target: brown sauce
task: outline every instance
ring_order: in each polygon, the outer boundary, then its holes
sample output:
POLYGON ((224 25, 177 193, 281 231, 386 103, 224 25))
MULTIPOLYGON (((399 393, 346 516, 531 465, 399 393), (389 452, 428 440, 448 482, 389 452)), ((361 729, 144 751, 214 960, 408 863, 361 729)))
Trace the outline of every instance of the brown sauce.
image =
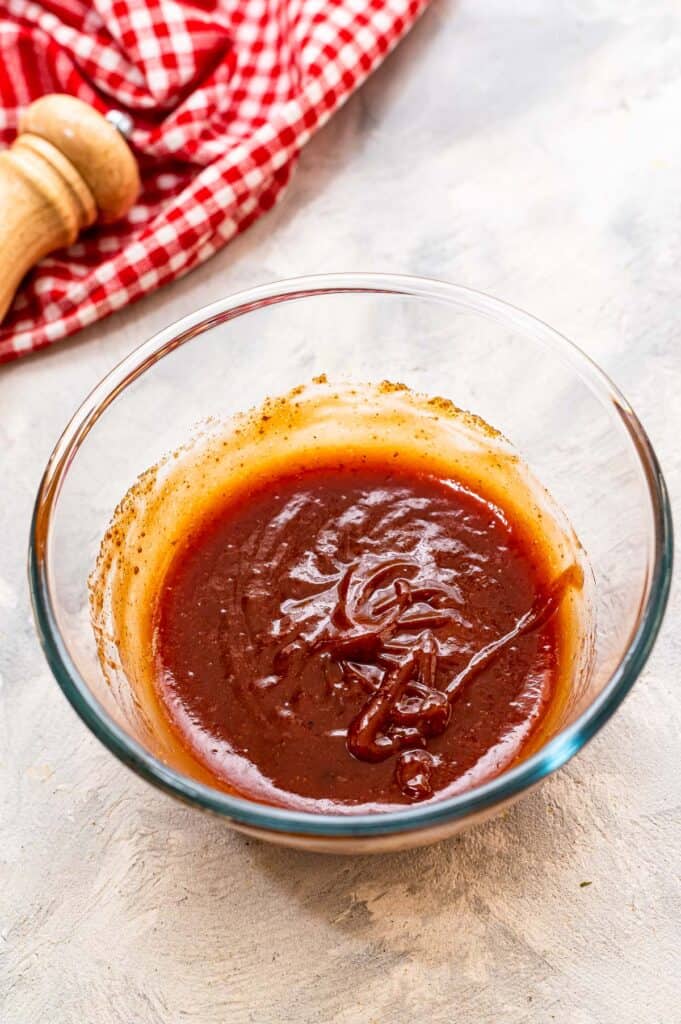
POLYGON ((155 617, 154 646, 156 688, 175 735, 220 786, 256 800, 316 811, 380 809, 453 794, 493 777, 521 758, 556 695, 559 671, 559 617, 554 614, 567 590, 582 580, 578 567, 552 574, 539 536, 532 539, 497 505, 454 480, 442 480, 395 461, 371 462, 358 458, 300 470, 294 466, 214 504, 179 547, 160 588, 155 617))

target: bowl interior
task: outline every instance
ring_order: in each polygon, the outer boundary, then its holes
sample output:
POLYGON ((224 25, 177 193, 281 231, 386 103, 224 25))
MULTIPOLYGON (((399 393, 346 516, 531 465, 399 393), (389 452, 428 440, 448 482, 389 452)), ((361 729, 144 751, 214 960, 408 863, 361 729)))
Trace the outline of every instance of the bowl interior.
POLYGON ((56 449, 38 500, 33 539, 33 595, 48 656, 66 693, 96 732, 120 755, 157 782, 239 820, 312 831, 374 828, 371 822, 307 821, 259 807, 192 784, 144 751, 103 678, 90 621, 87 582, 114 507, 141 473, 186 440, 206 417, 224 418, 325 372, 331 380, 400 381, 415 390, 443 396, 483 417, 507 436, 565 512, 586 551, 594 574, 596 637, 590 680, 560 735, 525 764, 474 792, 439 807, 411 808, 391 823, 387 814, 380 828, 416 827, 428 812, 461 816, 476 809, 475 800, 495 801, 536 781, 576 750, 611 712, 632 683, 652 643, 663 609, 669 580, 671 544, 664 487, 643 432, 623 400, 585 357, 543 324, 499 302, 454 286, 376 276, 372 278, 311 279, 238 296, 199 312, 145 344, 108 377, 79 410, 56 449))

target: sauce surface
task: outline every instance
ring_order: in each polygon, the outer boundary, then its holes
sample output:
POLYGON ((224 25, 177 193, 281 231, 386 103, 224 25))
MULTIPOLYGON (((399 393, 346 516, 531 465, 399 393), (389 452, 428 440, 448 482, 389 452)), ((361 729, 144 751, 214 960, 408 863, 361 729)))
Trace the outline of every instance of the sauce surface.
POLYGON ((365 811, 444 797, 489 779, 519 759, 546 712, 557 688, 559 640, 555 612, 566 589, 579 583, 575 568, 549 579, 539 539, 530 540, 495 505, 460 485, 396 466, 344 463, 282 475, 215 506, 179 548, 161 587, 155 617, 154 652, 157 693, 178 739, 223 787, 259 801, 316 811, 365 811))

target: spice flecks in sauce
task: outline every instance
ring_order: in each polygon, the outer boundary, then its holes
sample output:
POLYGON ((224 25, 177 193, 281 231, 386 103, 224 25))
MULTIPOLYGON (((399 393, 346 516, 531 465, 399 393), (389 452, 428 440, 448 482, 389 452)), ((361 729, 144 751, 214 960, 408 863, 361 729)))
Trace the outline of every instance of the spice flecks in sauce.
POLYGON ((257 800, 306 810, 346 813, 380 811, 467 790, 527 756, 560 728, 581 687, 591 650, 588 586, 581 588, 582 551, 562 513, 503 436, 471 413, 389 382, 373 385, 330 383, 322 377, 228 420, 209 420, 186 443, 141 476, 118 505, 91 578, 92 619, 109 695, 135 736, 161 761, 208 785, 257 800))

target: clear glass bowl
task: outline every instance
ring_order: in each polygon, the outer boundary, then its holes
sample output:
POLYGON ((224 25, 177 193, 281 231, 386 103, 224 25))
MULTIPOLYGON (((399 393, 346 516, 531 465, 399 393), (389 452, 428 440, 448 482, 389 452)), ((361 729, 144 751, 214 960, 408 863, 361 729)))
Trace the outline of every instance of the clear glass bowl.
POLYGON ((37 494, 30 544, 30 579, 36 622, 47 659, 60 686, 84 722, 111 751, 145 779, 185 801, 218 814, 243 831, 283 844, 336 852, 385 850, 435 841, 497 811, 564 764, 601 728, 629 691, 647 659, 660 626, 669 592, 672 560, 672 527, 667 492, 656 458, 642 426, 621 394, 583 353, 549 327, 517 309, 482 294, 441 282, 389 275, 346 274, 299 279, 248 290, 196 311, 140 346, 104 378, 80 407, 55 447, 37 494), (249 408, 321 373, 335 379, 402 381, 417 391, 440 395, 479 414, 509 438, 567 515, 586 550, 595 578, 596 643, 589 684, 561 731, 526 760, 487 783, 450 799, 375 815, 318 815, 261 805, 205 786, 152 756, 118 708, 100 667, 89 615, 88 578, 113 509, 139 474, 187 440, 198 422, 249 408))

